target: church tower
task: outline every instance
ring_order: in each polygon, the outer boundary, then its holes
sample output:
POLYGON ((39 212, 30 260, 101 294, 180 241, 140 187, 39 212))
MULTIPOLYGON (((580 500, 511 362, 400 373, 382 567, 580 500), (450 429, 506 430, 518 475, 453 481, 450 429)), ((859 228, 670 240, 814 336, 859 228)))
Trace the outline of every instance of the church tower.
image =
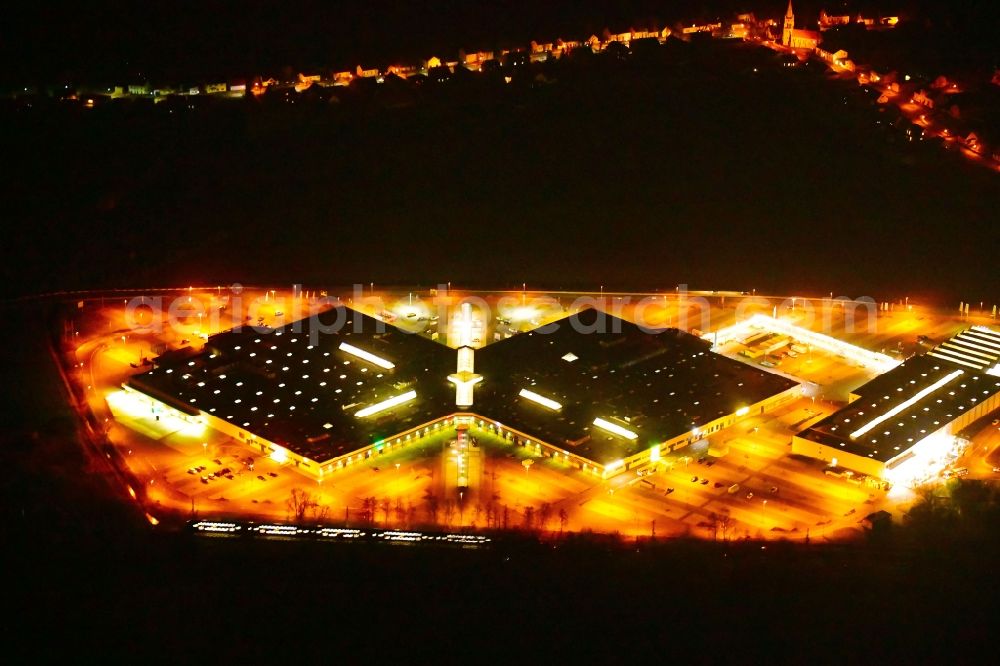
POLYGON ((795 23, 792 5, 792 1, 790 0, 788 6, 784 20, 782 35, 782 44, 786 46, 791 46, 791 38, 795 23))

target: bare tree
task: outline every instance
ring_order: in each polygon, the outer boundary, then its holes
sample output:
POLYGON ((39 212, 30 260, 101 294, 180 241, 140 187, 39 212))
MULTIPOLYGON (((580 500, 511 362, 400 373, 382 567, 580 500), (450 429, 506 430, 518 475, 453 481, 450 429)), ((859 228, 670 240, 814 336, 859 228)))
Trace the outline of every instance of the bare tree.
POLYGON ((363 500, 361 519, 363 523, 370 525, 374 523, 377 503, 374 497, 368 497, 363 500))
POLYGON ((559 530, 560 534, 565 531, 568 521, 568 514, 565 508, 560 508, 558 515, 559 519, 559 530))
POLYGON ((297 521, 302 521, 310 510, 318 505, 313 496, 308 492, 299 488, 293 488, 290 492, 290 496, 286 501, 286 505, 290 516, 297 521))
POLYGON ((416 522, 416 508, 413 504, 408 502, 407 507, 407 526, 413 526, 416 522))
POLYGON ((430 494, 425 497, 427 516, 430 523, 437 523, 439 510, 440 508, 437 496, 433 494, 430 494))
POLYGON ((321 505, 317 502, 314 502, 308 512, 311 519, 316 522, 325 522, 329 514, 329 505, 321 505))
POLYGON ((396 500, 394 509, 395 519, 397 527, 404 527, 406 524, 406 511, 403 505, 401 498, 397 498, 396 500))
POLYGON ((538 521, 538 526, 540 530, 544 531, 546 530, 551 519, 552 509, 551 505, 545 501, 540 507, 537 515, 538 521))
POLYGON ((495 526, 496 512, 495 503, 491 501, 491 502, 487 504, 485 508, 485 512, 486 524, 489 529, 495 526))
POLYGON ((723 540, 728 542, 729 535, 729 531, 732 527, 732 519, 727 510, 725 511, 719 516, 718 523, 722 531, 723 540))

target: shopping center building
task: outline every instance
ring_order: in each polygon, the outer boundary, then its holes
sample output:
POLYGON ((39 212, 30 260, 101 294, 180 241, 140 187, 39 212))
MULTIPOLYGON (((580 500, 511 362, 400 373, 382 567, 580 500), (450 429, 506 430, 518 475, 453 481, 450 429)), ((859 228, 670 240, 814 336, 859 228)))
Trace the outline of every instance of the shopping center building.
POLYGON ((252 328, 213 335, 201 350, 183 349, 159 356, 152 371, 132 377, 124 388, 155 411, 207 425, 276 460, 287 462, 315 479, 413 442, 441 428, 464 422, 601 477, 646 464, 752 416, 764 413, 800 397, 800 384, 713 352, 709 342, 676 329, 648 330, 591 308, 545 326, 474 351, 468 347, 452 349, 342 306, 276 329, 252 328))
POLYGON ((984 326, 974 326, 937 346, 931 351, 913 357, 855 390, 848 405, 795 436, 792 443, 793 453, 814 457, 836 466, 893 483, 914 483, 933 477, 960 451, 964 440, 959 436, 966 427, 1000 408, 1000 334, 984 326))

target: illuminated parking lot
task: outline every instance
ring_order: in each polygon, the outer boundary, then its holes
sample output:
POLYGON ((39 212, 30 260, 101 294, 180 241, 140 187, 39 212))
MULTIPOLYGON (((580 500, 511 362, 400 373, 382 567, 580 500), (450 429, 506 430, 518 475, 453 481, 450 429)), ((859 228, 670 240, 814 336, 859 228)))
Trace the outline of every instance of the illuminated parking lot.
MULTIPOLYGON (((809 344, 805 352, 782 356, 769 370, 807 383, 804 396, 765 415, 752 414, 690 446, 651 458, 651 463, 603 478, 554 456, 551 449, 516 441, 474 423, 470 432, 477 444, 458 454, 454 423, 395 448, 388 448, 350 467, 318 479, 303 477, 280 451, 267 456, 183 413, 156 412, 121 388, 124 379, 140 370, 142 359, 165 347, 199 344, 194 332, 225 329, 224 323, 208 324, 204 315, 189 330, 120 335, 113 332, 83 339, 79 352, 81 377, 94 392, 95 412, 109 415, 110 436, 144 485, 150 508, 203 516, 255 517, 275 521, 305 519, 404 530, 418 527, 524 529, 552 532, 590 529, 639 536, 693 535, 703 538, 832 538, 856 531, 865 516, 890 504, 884 492, 865 483, 862 477, 831 473, 827 464, 790 455, 791 436, 834 413, 849 392, 878 373, 871 364, 835 348, 809 344), (291 501, 296 491, 308 499, 305 510, 291 501)), ((865 334, 853 338, 874 347, 919 330, 954 332, 956 325, 940 319, 921 326, 922 316, 908 309, 889 318, 881 338, 865 334)), ((352 420, 379 419, 377 409, 385 401, 389 411, 414 398, 405 390, 356 406, 352 420)), ((521 386, 520 398, 541 412, 560 414, 565 404, 540 387, 521 386)), ((372 352, 360 343, 343 353, 385 371, 395 364, 390 354, 372 352)), ((597 418, 594 427, 627 442, 628 423, 597 418)), ((719 343, 718 351, 751 366, 760 360, 739 357, 739 339, 719 343)), ((201 294, 207 309, 223 302, 217 295, 201 294)), ((666 304, 660 316, 676 317, 677 304, 666 304)), ((569 368, 580 360, 567 352, 559 362, 569 368)), ((107 306, 101 316, 111 320, 122 316, 107 306)), ((281 295, 267 295, 267 303, 279 303, 281 295)), ((725 326, 725 312, 714 320, 725 326)), ((286 302, 274 311, 292 310, 286 302)))

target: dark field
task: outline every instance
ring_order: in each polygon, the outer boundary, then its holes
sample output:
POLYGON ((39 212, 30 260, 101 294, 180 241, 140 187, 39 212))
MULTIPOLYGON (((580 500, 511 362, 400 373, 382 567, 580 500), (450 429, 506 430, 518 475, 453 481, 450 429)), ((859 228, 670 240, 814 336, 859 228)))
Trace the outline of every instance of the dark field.
POLYGON ((320 286, 358 282, 508 286, 670 289, 680 282, 698 288, 891 297, 931 295, 958 301, 992 300, 997 293, 996 250, 1000 177, 934 145, 906 143, 903 137, 874 123, 881 116, 852 82, 830 81, 819 68, 784 68, 771 52, 740 43, 674 43, 620 61, 611 56, 583 57, 516 70, 509 85, 500 74, 467 74, 448 81, 330 89, 334 99, 309 93, 289 99, 195 101, 197 109, 170 102, 155 106, 114 105, 89 111, 37 108, 4 111, 4 152, 16 175, 4 184, 8 233, 5 291, 14 294, 75 287, 298 282, 320 286))

